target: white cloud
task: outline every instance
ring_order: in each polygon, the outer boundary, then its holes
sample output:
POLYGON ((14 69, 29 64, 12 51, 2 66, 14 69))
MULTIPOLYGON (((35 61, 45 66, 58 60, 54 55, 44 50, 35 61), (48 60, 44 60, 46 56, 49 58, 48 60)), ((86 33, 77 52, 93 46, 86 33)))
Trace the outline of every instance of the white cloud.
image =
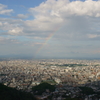
POLYGON ((0 18, 0 26, 1 34, 5 34, 8 35, 6 34, 11 35, 21 35, 23 30, 23 25, 22 27, 23 21, 19 19, 16 20, 16 19, 2 18, 0 18))
POLYGON ((13 35, 21 35, 19 34, 23 33, 23 29, 19 27, 16 27, 8 31, 8 34, 13 35))
POLYGON ((39 17, 35 14, 47 15, 48 17, 48 14, 52 16, 56 16, 60 17, 58 16, 65 17, 71 15, 75 15, 79 16, 82 15, 80 16, 85 15, 97 17, 100 17, 100 9, 99 11, 100 7, 100 1, 97 1, 87 0, 83 2, 84 1, 74 1, 70 2, 67 0, 47 0, 47 1, 41 4, 37 7, 33 8, 30 8, 29 11, 33 13, 34 16, 34 13, 36 18, 39 17))
POLYGON ((20 14, 18 14, 16 18, 24 19, 28 18, 28 15, 20 14))
POLYGON ((0 41, 3 41, 4 39, 5 38, 0 36, 0 41))
MULTIPOLYGON (((43 38, 48 36, 48 35, 52 33, 56 33, 55 36, 59 38, 70 38, 74 39, 74 38, 78 39, 89 37, 85 34, 94 34, 90 32, 92 32, 92 28, 96 26, 93 26, 94 22, 95 24, 99 23, 100 25, 98 17, 100 17, 100 1, 94 1, 90 0, 86 1, 73 1, 71 2, 67 0, 47 0, 47 1, 42 3, 38 6, 34 8, 30 8, 29 11, 33 16, 33 20, 25 20, 27 21, 12 19, 3 19, 2 17, 0 25, 2 26, 1 28, 2 30, 6 30, 8 34, 13 35, 33 35, 36 37, 43 37, 43 38), (95 21, 90 20, 92 16, 93 19, 95 19, 95 21), (97 23, 96 23, 95 22, 97 19, 97 23)), ((27 18, 27 13, 26 15, 22 14, 18 14, 17 17, 22 18, 20 19, 27 18)), ((1 4, 2 6, 0 9, 5 9, 6 6, 1 4)), ((93 31, 96 31, 96 27, 95 30, 93 31)))
POLYGON ((94 34, 88 34, 88 37, 92 39, 94 38, 98 38, 99 37, 100 39, 100 35, 94 34))
POLYGON ((0 22, 0 26, 2 26, 2 22, 0 22))
POLYGON ((0 14, 7 14, 8 15, 13 12, 13 9, 7 9, 7 6, 2 4, 0 4, 0 14))
POLYGON ((18 40, 16 39, 14 39, 7 37, 0 36, 0 44, 10 44, 14 43, 14 44, 18 43, 18 40))
POLYGON ((95 30, 92 30, 93 27, 96 27, 95 25, 95 24, 99 23, 98 17, 100 17, 100 1, 95 1, 89 0, 82 2, 84 1, 73 1, 71 2, 67 0, 47 0, 47 1, 42 3, 38 6, 34 8, 30 8, 29 10, 30 14, 31 12, 35 18, 36 19, 34 19, 30 21, 29 20, 25 22, 26 27, 30 27, 28 28, 33 31, 30 32, 41 34, 44 33, 43 35, 45 34, 49 34, 55 32, 56 32, 56 37, 62 38, 77 39, 88 38, 86 34, 96 34, 91 31, 96 31, 96 28, 95 29, 95 30), (92 18, 96 20, 94 21, 89 19, 91 19, 92 18), (95 23, 96 21, 97 19, 97 23, 95 23))

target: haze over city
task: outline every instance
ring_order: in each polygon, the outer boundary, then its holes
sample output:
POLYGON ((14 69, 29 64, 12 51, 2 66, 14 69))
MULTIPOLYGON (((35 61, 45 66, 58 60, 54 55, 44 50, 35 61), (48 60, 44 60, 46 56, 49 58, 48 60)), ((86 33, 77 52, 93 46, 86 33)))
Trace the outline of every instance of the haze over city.
POLYGON ((100 1, 95 1, 89 0, 83 1, 85 0, 76 1, 70 0, 72 1, 66 0, 0 0, 0 57, 2 58, 9 57, 13 57, 18 58, 16 57, 41 58, 89 58, 93 59, 96 58, 100 58, 100 27, 99 29, 100 23, 100 1))

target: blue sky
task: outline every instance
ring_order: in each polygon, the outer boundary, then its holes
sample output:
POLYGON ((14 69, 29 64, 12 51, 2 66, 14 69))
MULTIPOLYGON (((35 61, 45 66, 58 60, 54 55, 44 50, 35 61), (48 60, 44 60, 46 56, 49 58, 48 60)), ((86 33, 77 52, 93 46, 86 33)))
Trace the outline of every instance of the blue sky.
POLYGON ((19 57, 44 58, 89 58, 93 59, 96 58, 100 58, 100 1, 95 1, 89 0, 83 1, 79 1, 59 0, 0 0, 0 57, 19 57))

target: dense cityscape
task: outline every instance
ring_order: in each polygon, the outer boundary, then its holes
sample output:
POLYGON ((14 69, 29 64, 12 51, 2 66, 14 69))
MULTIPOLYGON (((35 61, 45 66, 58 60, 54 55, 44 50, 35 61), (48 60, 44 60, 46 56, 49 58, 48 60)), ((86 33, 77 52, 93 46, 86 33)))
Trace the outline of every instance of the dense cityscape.
POLYGON ((100 61, 98 60, 82 60, 64 59, 49 59, 31 60, 24 60, 21 59, 17 60, 6 60, 0 61, 0 82, 9 87, 15 88, 18 90, 20 90, 32 93, 34 95, 38 98, 42 99, 44 98, 48 98, 48 96, 52 96, 50 100, 64 100, 69 97, 74 98, 78 98, 76 97, 82 98, 79 100, 100 100, 100 96, 98 94, 100 91, 100 61), (32 87, 36 86, 44 82, 45 82, 46 82, 52 85, 55 85, 55 91, 51 92, 48 90, 47 92, 47 90, 40 95, 35 95, 38 91, 34 92, 32 91, 32 87), (78 87, 85 87, 90 88, 95 92, 93 93, 87 94, 81 93, 82 89, 78 87))

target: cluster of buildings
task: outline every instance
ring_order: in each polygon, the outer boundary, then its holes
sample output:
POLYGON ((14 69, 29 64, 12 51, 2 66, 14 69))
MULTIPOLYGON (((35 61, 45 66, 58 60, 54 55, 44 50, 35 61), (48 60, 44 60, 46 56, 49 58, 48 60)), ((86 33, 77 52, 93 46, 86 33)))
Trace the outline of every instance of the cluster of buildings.
MULTIPOLYGON (((94 91, 98 92, 100 88, 100 61, 98 60, 76 60, 68 59, 70 60, 60 59, 50 59, 44 60, 46 59, 43 59, 39 60, 16 60, 0 61, 0 83, 4 83, 4 85, 6 85, 10 87, 12 87, 30 92, 32 87, 39 84, 43 81, 50 80, 52 80, 56 82, 56 85, 62 85, 62 87, 59 87, 60 89, 59 93, 63 88, 63 92, 66 87, 67 87, 66 91, 68 90, 68 87, 72 87, 72 89, 78 86, 84 86, 91 87, 94 91)), ((75 92, 68 93, 66 92, 66 95, 70 95, 71 94, 73 98, 79 95, 78 92, 80 92, 80 89, 75 89, 73 91, 75 90, 75 92), (75 95, 77 92, 77 95, 75 96, 75 95), (73 96, 72 94, 73 93, 73 96)), ((62 98, 62 96, 58 97, 56 98, 62 98)), ((86 100, 91 100, 89 99, 83 99, 86 100)), ((91 97, 86 97, 89 98, 91 97)), ((99 100, 98 98, 97 100, 99 100)), ((70 90, 71 92, 71 89, 70 90)))
POLYGON ((45 92, 41 95, 36 95, 36 98, 39 100, 100 100, 100 95, 96 94, 87 95, 82 93, 82 91, 79 87, 75 87, 64 85, 61 87, 56 87, 56 90, 53 92, 47 93, 49 92, 45 92))

